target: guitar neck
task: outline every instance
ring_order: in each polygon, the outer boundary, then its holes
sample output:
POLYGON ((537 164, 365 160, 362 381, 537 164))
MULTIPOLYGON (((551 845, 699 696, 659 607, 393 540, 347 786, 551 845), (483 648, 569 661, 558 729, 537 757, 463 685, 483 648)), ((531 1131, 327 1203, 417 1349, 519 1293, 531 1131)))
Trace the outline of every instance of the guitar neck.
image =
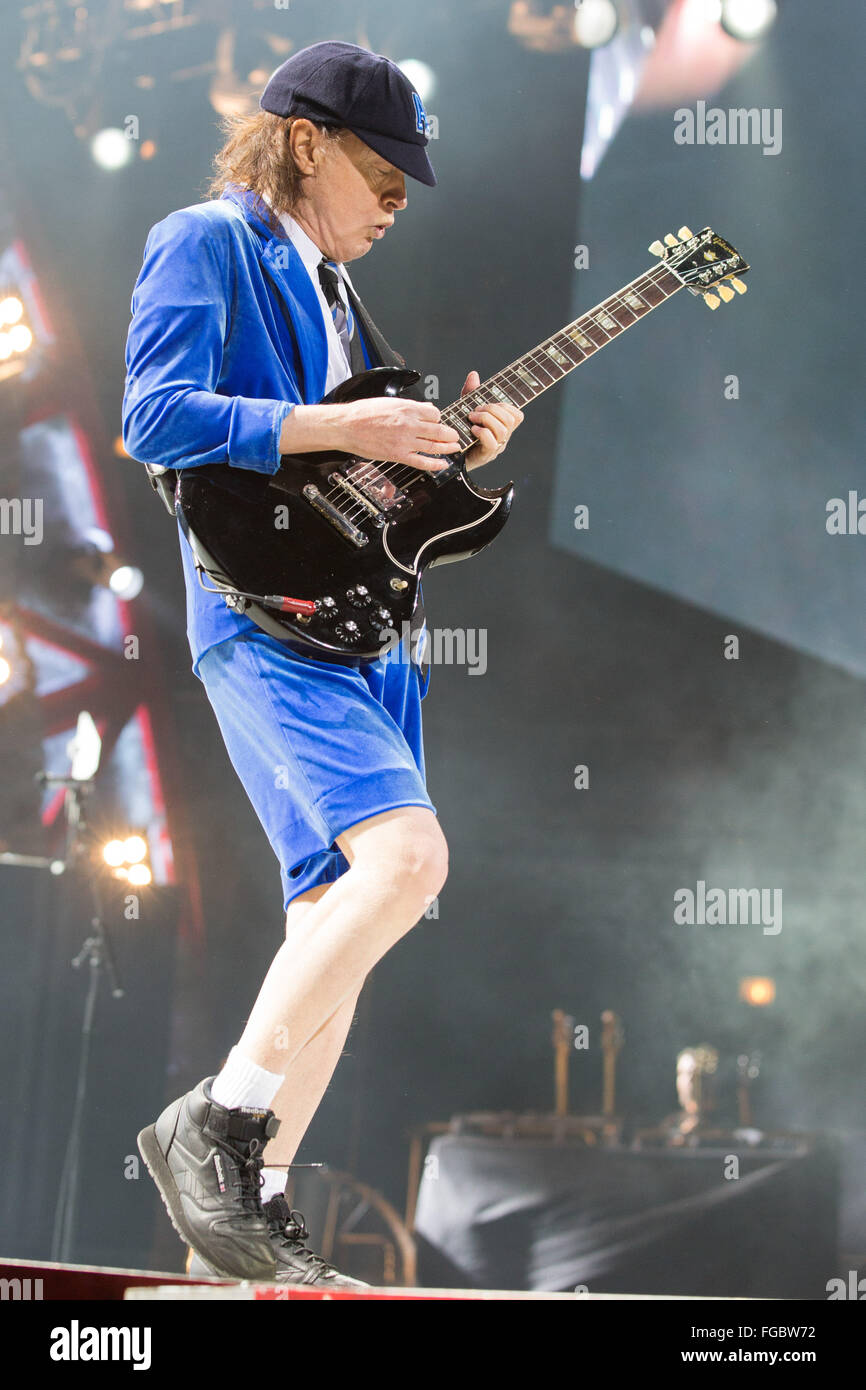
POLYGON ((653 267, 597 306, 540 343, 530 351, 484 382, 475 390, 441 410, 442 420, 456 430, 465 448, 477 442, 467 415, 482 403, 496 400, 523 407, 538 396, 683 287, 683 280, 662 265, 653 267))

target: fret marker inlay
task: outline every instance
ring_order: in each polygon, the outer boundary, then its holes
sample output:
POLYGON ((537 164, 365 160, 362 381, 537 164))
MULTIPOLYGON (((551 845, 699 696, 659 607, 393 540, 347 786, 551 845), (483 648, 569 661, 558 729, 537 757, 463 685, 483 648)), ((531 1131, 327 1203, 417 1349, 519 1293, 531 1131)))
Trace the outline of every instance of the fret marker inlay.
POLYGON ((564 368, 569 368, 574 365, 566 356, 553 345, 546 345, 545 350, 549 357, 560 366, 564 368))

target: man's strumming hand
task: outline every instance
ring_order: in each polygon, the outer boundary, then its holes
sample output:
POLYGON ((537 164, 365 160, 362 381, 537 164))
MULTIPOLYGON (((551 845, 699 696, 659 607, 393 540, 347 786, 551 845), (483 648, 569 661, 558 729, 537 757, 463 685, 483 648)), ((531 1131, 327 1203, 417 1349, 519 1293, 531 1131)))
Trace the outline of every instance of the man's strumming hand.
POLYGON ((342 404, 295 407, 284 422, 280 438, 280 453, 287 454, 333 449, 375 461, 391 461, 406 464, 424 471, 436 472, 448 466, 449 460, 446 456, 461 449, 458 433, 442 422, 439 410, 432 403, 386 397, 374 397, 342 404))

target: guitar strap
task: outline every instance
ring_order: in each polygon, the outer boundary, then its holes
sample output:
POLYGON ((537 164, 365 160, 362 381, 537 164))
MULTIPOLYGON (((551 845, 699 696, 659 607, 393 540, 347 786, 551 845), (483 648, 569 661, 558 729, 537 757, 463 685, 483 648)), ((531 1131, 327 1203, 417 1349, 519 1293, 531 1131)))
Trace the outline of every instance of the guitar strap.
POLYGON ((385 366, 406 367, 405 359, 391 347, 352 288, 344 279, 343 283, 354 314, 363 329, 365 339, 373 354, 378 357, 381 365, 385 366))
MULTIPOLYGON (((360 324, 371 352, 378 356, 382 366, 406 366, 405 359, 391 347, 352 288, 343 280, 344 284, 357 324, 360 324)), ((427 623, 423 595, 419 584, 419 597, 410 622, 410 652, 414 653, 419 645, 417 635, 427 623)), ((426 679, 428 665, 427 654, 430 641, 425 639, 421 651, 421 658, 418 662, 422 677, 426 679)), ((402 395, 424 400, 423 389, 419 391, 420 383, 416 383, 413 387, 403 391, 402 395)))

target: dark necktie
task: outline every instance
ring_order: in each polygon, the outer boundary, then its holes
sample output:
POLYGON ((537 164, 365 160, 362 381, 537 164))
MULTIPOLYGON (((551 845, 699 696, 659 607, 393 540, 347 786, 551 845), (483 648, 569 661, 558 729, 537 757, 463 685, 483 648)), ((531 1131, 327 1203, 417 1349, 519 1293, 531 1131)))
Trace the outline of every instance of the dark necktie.
POLYGON ((318 267, 319 278, 350 368, 353 374, 367 370, 355 316, 344 301, 338 286, 341 279, 334 263, 323 257, 318 267))

